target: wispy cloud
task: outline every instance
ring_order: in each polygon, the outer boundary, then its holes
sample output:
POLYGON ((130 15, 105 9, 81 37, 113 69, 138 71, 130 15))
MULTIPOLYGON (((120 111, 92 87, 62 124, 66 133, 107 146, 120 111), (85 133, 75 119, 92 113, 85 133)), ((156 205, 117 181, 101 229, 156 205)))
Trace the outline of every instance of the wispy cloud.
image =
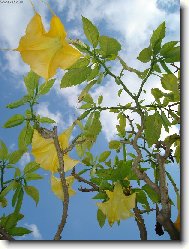
POLYGON ((19 162, 20 168, 23 169, 27 163, 29 163, 31 160, 30 154, 31 153, 27 152, 25 153, 24 153, 20 161, 19 162))
POLYGON ((39 230, 39 229, 36 224, 25 224, 26 227, 32 231, 33 232, 29 235, 31 236, 35 239, 33 240, 42 240, 42 236, 39 230))
POLYGON ((49 110, 49 103, 47 102, 41 102, 39 106, 38 106, 36 111, 38 115, 39 114, 42 117, 48 117, 54 120, 57 124, 58 125, 61 127, 65 126, 64 125, 62 114, 58 111, 52 112, 49 110))

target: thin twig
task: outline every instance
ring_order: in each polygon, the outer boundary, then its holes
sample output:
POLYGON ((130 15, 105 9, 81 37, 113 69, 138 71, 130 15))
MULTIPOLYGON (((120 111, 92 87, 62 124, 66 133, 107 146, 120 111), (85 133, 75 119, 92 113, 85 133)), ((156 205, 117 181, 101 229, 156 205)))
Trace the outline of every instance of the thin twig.
POLYGON ((99 191, 99 187, 95 184, 85 179, 77 174, 72 172, 72 174, 75 178, 76 179, 80 182, 86 183, 87 184, 91 186, 95 191, 99 191))

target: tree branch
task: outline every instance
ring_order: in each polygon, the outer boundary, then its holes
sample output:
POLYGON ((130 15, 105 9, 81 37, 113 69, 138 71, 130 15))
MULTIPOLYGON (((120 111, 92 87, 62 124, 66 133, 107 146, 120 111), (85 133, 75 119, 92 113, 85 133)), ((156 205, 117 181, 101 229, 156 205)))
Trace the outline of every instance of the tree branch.
POLYGON ((142 158, 142 154, 137 143, 138 140, 141 136, 143 130, 143 126, 141 126, 141 127, 136 134, 133 141, 130 143, 134 146, 133 147, 137 153, 137 155, 134 160, 132 166, 133 170, 137 176, 139 178, 137 179, 143 180, 156 191, 157 194, 160 194, 160 191, 158 186, 153 182, 151 180, 147 175, 146 173, 141 171, 138 167, 139 164, 142 158))
POLYGON ((53 128, 54 134, 53 138, 55 146, 56 149, 59 162, 59 169, 58 169, 60 176, 63 189, 64 195, 63 209, 61 221, 58 227, 58 229, 54 237, 54 240, 60 240, 61 238, 61 234, 63 230, 66 223, 67 218, 68 214, 69 197, 68 188, 65 177, 64 166, 64 162, 63 158, 64 154, 60 146, 57 133, 57 127, 55 127, 53 128))
POLYGON ((142 216, 140 211, 137 206, 136 204, 136 207, 133 209, 135 214, 135 219, 137 223, 140 233, 140 236, 141 240, 146 241, 147 239, 147 232, 143 217, 142 216))

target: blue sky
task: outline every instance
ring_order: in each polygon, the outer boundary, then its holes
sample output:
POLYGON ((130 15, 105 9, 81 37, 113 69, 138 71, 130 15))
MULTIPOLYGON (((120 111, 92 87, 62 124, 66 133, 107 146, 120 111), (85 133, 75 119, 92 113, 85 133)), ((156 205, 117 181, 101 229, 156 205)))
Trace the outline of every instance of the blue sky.
MULTIPOLYGON (((81 15, 85 16, 93 21, 98 27, 101 33, 116 38, 121 42, 122 46, 121 56, 127 61, 129 65, 141 68, 141 64, 135 60, 141 49, 148 45, 149 38, 152 31, 162 22, 166 19, 167 33, 167 40, 179 40, 179 6, 178 1, 171 0, 167 1, 157 0, 135 0, 131 1, 125 0, 98 0, 94 1, 90 0, 54 0, 51 5, 56 13, 60 17, 66 28, 69 37, 76 38, 85 39, 82 29, 81 20, 81 15)), ((68 222, 63 233, 63 240, 139 240, 139 234, 134 219, 129 219, 122 222, 119 227, 115 224, 111 229, 107 223, 101 230, 96 219, 96 214, 97 208, 94 200, 90 199, 94 194, 83 193, 77 192, 76 196, 70 199, 70 205, 68 222)), ((44 180, 35 183, 39 190, 41 198, 37 208, 32 200, 27 197, 25 199, 22 212, 25 214, 25 219, 22 225, 27 226, 33 229, 34 233, 25 237, 25 239, 44 239, 51 240, 56 230, 62 211, 62 204, 53 194, 50 189, 49 178, 49 173, 40 169, 40 173, 44 176, 44 180)), ((4 108, 7 104, 21 97, 26 92, 23 83, 23 76, 28 72, 29 67, 23 63, 18 53, 14 52, 0 52, 0 73, 1 87, 0 110, 1 115, 0 126, 1 127, 8 118, 18 111, 10 110, 4 108)), ((39 114, 51 117, 57 121, 60 132, 66 128, 78 115, 77 106, 77 97, 82 87, 77 87, 60 90, 59 86, 60 80, 64 72, 59 70, 57 74, 57 80, 54 88, 48 96, 43 97, 37 110, 39 114)), ((24 4, 18 4, 0 5, 0 27, 1 31, 0 40, 0 48, 16 48, 20 38, 24 33, 27 24, 33 15, 33 11, 29 1, 24 0, 24 4)), ((96 145, 93 150, 96 155, 107 148, 109 140, 115 137, 117 120, 112 113, 103 113, 102 118, 103 131, 98 140, 96 145)), ((100 87, 94 89, 92 96, 96 99, 102 92, 104 96, 103 106, 114 105, 121 103, 125 103, 125 96, 122 96, 119 100, 116 96, 117 86, 109 77, 100 87), (104 92, 105 86, 108 91, 104 92)), ((11 150, 16 149, 17 138, 20 128, 15 128, 7 130, 0 128, 0 136, 7 144, 11 150)), ((50 13, 46 5, 37 0, 33 1, 36 8, 43 18, 47 29, 49 25, 50 13)), ((146 217, 149 239, 169 239, 167 234, 161 237, 155 236, 154 229, 151 222, 155 220, 153 214, 146 217)), ((137 78, 129 75, 125 75, 125 80, 133 92, 138 89, 138 85, 137 78)), ((171 165, 170 170, 179 185, 179 171, 177 166, 171 165)), ((147 93, 153 87, 159 87, 157 79, 152 77, 150 80, 150 85, 147 85, 147 93)), ((25 154, 18 166, 22 168, 25 163, 32 159, 31 154, 25 154)), ((115 73, 120 70, 116 64, 113 68, 115 73)), ((176 217, 177 214, 174 208, 173 216, 176 217)), ((18 110, 23 113, 24 109, 21 108, 18 110)), ((76 157, 74 151, 71 156, 76 157)), ((169 132, 175 133, 177 131, 173 130, 169 132)), ((162 130, 162 136, 166 135, 162 130)), ((75 190, 79 186, 75 184, 75 190)))

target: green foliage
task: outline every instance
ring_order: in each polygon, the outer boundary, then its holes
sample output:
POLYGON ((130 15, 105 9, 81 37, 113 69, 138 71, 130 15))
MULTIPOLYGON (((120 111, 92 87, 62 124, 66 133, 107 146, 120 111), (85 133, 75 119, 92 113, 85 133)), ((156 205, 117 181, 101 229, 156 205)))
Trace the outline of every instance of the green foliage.
POLYGON ((165 22, 163 22, 163 23, 159 25, 159 27, 155 30, 154 30, 150 40, 151 49, 152 48, 154 53, 157 54, 159 51, 161 47, 161 43, 163 39, 165 36, 165 31, 166 27, 165 26, 165 22))
POLYGON ((8 149, 5 143, 1 140, 0 141, 0 159, 3 160, 7 158, 8 154, 8 149))
POLYGON ((18 108, 19 107, 27 103, 30 99, 31 98, 27 95, 18 100, 7 105, 6 107, 10 109, 18 108))
POLYGON ((33 186, 24 186, 24 189, 27 195, 31 197, 36 203, 36 206, 38 204, 39 200, 39 193, 37 189, 33 186))
POLYGON ((39 89, 39 93, 40 95, 44 95, 48 93, 54 84, 55 80, 56 79, 52 79, 48 81, 47 81, 41 85, 40 85, 39 89))
POLYGON ((71 69, 66 72, 61 81, 61 88, 64 88, 74 86, 80 84, 85 81, 90 74, 91 72, 91 68, 89 67, 83 67, 81 68, 71 69))
POLYGON ((25 75, 24 82, 26 87, 29 95, 32 96, 34 95, 35 90, 38 86, 39 82, 39 78, 40 78, 37 74, 32 71, 30 71, 27 75, 26 77, 25 75))
POLYGON ((145 137, 148 143, 149 147, 150 147, 157 142, 160 136, 161 132, 162 124, 162 120, 160 114, 157 112, 156 112, 152 115, 146 116, 145 121, 145 137), (152 128, 153 126, 153 130, 152 128))
POLYGON ((99 162, 103 162, 106 161, 109 156, 110 156, 111 152, 109 151, 104 151, 104 153, 103 151, 99 157, 99 162))
POLYGON ((145 48, 142 50, 137 58, 139 61, 140 59, 140 61, 145 63, 150 61, 151 60, 152 52, 151 47, 147 47, 149 48, 145 48))
POLYGON ((99 32, 97 28, 93 23, 92 25, 92 22, 86 18, 82 16, 83 28, 85 34, 88 40, 93 46, 94 48, 97 47, 99 38, 99 32))
POLYGON ((108 37, 109 36, 100 36, 99 40, 100 46, 100 53, 101 53, 103 57, 110 58, 117 56, 118 52, 121 50, 121 46, 119 42, 116 39, 108 37))
POLYGON ((16 114, 10 118, 4 125, 4 128, 10 128, 16 126, 17 126, 23 123, 25 119, 23 115, 19 114, 16 114))
POLYGON ((151 199, 153 203, 158 203, 160 201, 160 197, 149 185, 145 184, 142 188, 147 194, 150 199, 151 199))
POLYGON ((105 223, 106 217, 100 209, 98 209, 97 214, 97 219, 100 227, 102 228, 103 227, 105 223))

